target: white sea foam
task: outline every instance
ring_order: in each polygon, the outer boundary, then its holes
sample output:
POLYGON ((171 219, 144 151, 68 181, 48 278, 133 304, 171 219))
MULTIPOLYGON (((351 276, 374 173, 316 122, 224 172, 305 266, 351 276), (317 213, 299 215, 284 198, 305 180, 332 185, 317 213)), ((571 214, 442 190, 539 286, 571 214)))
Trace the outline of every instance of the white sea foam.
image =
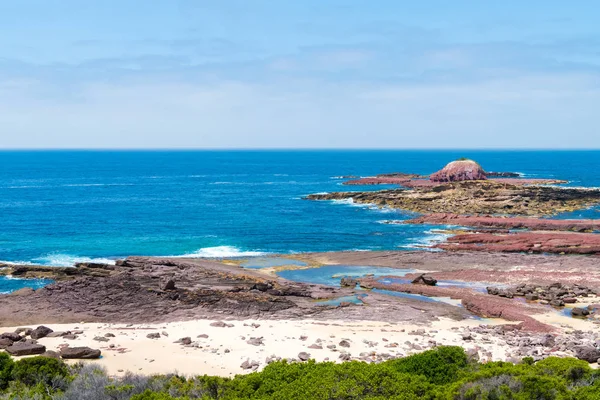
POLYGON ((368 209, 374 211, 381 213, 398 213, 399 211, 383 205, 383 207, 373 203, 357 203, 351 198, 347 199, 337 199, 331 200, 332 203, 341 205, 345 205, 353 207, 368 209))
POLYGON ((182 255, 176 257, 183 258, 225 258, 246 257, 250 257, 261 256, 269 253, 257 251, 245 251, 233 246, 217 246, 215 247, 210 247, 202 248, 193 253, 182 255))
POLYGON ((64 254, 55 253, 49 254, 43 257, 40 257, 32 260, 34 264, 44 265, 48 266, 67 267, 73 266, 77 263, 93 263, 110 264, 114 266, 115 260, 106 258, 94 258, 64 254))
POLYGON ((423 249, 431 251, 442 251, 439 249, 431 248, 431 246, 444 242, 453 235, 451 234, 445 234, 441 233, 437 230, 429 230, 424 232, 427 235, 418 238, 412 239, 409 243, 399 246, 400 248, 415 249, 423 249))

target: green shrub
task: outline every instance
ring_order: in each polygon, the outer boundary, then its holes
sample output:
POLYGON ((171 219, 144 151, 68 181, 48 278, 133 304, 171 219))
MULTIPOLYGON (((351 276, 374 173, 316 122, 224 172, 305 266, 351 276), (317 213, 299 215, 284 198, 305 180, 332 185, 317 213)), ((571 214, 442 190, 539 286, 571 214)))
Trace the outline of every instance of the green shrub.
POLYGON ((451 346, 445 346, 391 362, 394 368, 401 372, 418 375, 426 377, 428 381, 434 384, 446 384, 454 381, 459 378, 459 372, 465 369, 469 366, 467 356, 461 347, 451 346))
POLYGON ((542 360, 535 364, 535 371, 541 374, 551 376, 561 377, 571 382, 575 382, 591 375, 592 370, 587 362, 571 358, 567 358, 549 357, 549 358, 542 360))
POLYGON ((14 366, 14 362, 8 354, 4 353, 0 353, 0 390, 5 390, 8 386, 12 376, 12 371, 14 366))
POLYGON ((42 384, 52 388, 58 388, 57 385, 61 385, 68 376, 69 372, 68 367, 61 361, 56 359, 43 357, 34 357, 22 359, 14 363, 14 367, 12 371, 12 378, 28 386, 34 386, 38 384, 42 384))
POLYGON ((161 393, 153 392, 150 390, 146 390, 146 391, 140 394, 135 395, 131 397, 131 400, 186 400, 187 398, 178 397, 178 398, 170 396, 169 394, 165 393, 161 393))

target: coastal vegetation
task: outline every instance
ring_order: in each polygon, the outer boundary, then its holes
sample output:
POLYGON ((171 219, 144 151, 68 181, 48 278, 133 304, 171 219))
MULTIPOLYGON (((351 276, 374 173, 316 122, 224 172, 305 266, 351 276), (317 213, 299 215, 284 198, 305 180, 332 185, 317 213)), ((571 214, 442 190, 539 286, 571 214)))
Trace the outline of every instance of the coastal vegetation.
POLYGON ((576 359, 552 357, 536 362, 531 358, 525 358, 518 364, 499 362, 480 363, 470 358, 461 347, 439 347, 433 350, 399 359, 373 364, 355 361, 338 364, 332 362, 318 363, 311 361, 303 363, 273 362, 262 371, 230 378, 203 376, 188 378, 176 375, 147 376, 128 374, 122 377, 111 377, 100 367, 93 364, 67 366, 59 360, 37 357, 15 361, 5 354, 0 354, 0 399, 120 400, 257 399, 440 399, 474 400, 479 399, 553 399, 594 400, 600 399, 600 371, 594 370, 585 362, 576 359))

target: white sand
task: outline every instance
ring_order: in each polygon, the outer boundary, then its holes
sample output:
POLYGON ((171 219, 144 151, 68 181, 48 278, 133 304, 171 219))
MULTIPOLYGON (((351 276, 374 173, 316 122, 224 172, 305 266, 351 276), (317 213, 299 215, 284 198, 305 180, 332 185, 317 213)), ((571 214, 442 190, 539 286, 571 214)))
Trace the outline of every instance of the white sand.
MULTIPOLYGON (((404 342, 409 341, 420 346, 424 350, 434 346, 427 341, 433 340, 439 345, 460 345, 466 348, 475 347, 475 343, 462 340, 461 334, 465 326, 477 326, 482 322, 475 320, 453 321, 445 319, 433 322, 427 327, 404 324, 394 324, 366 321, 345 322, 341 321, 279 321, 263 320, 225 321, 235 326, 222 328, 210 326, 212 320, 203 320, 153 325, 97 324, 56 324, 48 326, 55 331, 67 331, 82 330, 83 334, 74 340, 59 338, 43 338, 38 341, 50 350, 58 350, 60 345, 67 344, 72 347, 87 346, 102 350, 102 358, 93 362, 103 365, 111 374, 120 375, 127 371, 148 374, 177 372, 186 375, 206 374, 210 375, 231 376, 246 372, 240 366, 244 360, 258 361, 262 369, 265 365, 265 359, 272 355, 288 359, 297 358, 300 352, 306 352, 318 361, 338 361, 340 351, 345 351, 357 358, 363 353, 385 353, 402 356, 419 352, 404 342), (264 345, 256 346, 246 343, 252 337, 263 337, 264 345), (192 346, 185 346, 174 342, 183 337, 192 337, 192 346), (103 336, 107 333, 116 335, 107 342, 93 341, 94 337, 103 336), (158 339, 147 339, 147 333, 168 333, 158 339), (321 338, 323 350, 307 348, 321 338), (343 348, 338 345, 345 338, 351 343, 350 348, 343 348), (412 335, 408 333, 424 328, 426 335, 412 335), (327 345, 336 345, 339 351, 328 350, 327 345), (209 338, 196 338, 202 334, 207 334, 209 338), (397 347, 384 347, 397 342, 397 347), (300 336, 308 336, 304 342, 300 336), (257 328, 250 324, 260 324, 257 328)), ((505 360, 510 354, 509 348, 498 344, 493 338, 487 343, 476 341, 481 353, 490 351, 493 360, 505 360)), ((12 331, 17 328, 1 328, 1 331, 12 331)), ((486 320, 486 324, 495 322, 486 320)))

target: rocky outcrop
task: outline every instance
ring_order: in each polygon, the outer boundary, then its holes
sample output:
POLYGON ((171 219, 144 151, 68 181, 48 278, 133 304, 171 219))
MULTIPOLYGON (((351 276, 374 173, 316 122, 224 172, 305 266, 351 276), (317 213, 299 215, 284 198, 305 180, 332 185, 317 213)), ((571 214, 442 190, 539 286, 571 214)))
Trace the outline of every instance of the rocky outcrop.
POLYGON ((521 321, 520 325, 523 329, 535 332, 551 332, 556 329, 549 325, 539 322, 530 315, 542 312, 542 306, 535 304, 530 304, 520 303, 508 298, 503 298, 487 295, 463 288, 430 286, 426 285, 418 285, 398 283, 384 283, 379 280, 387 277, 375 278, 371 277, 360 279, 361 286, 365 284, 372 288, 379 289, 438 297, 447 297, 455 299, 460 299, 463 307, 472 313, 482 317, 487 317, 502 318, 508 321, 521 321))
POLYGON ((429 286, 434 286, 437 284, 437 280, 434 278, 430 276, 423 274, 420 275, 411 282, 413 284, 421 284, 429 286))
POLYGON ((429 179, 433 182, 439 182, 443 183, 448 182, 456 182, 478 180, 486 180, 487 177, 482 167, 476 161, 464 159, 466 160, 462 160, 454 161, 448 164, 441 170, 431 175, 429 179))
MULTIPOLYGON (((131 323, 202 318, 221 319, 229 317, 258 317, 267 318, 278 315, 290 318, 306 314, 325 312, 312 300, 333 297, 340 289, 295 283, 281 279, 269 277, 259 272, 205 260, 168 259, 141 257, 132 257, 118 262, 110 269, 92 268, 108 272, 107 276, 75 276, 68 280, 61 280, 42 288, 20 296, 1 295, 0 319, 6 325, 30 324, 43 321, 47 323, 65 323, 82 321, 125 322, 131 323)), ((38 328, 42 337, 42 328, 38 328)))
POLYGON ((355 288, 358 283, 358 280, 353 278, 347 277, 343 277, 340 282, 340 286, 342 287, 346 287, 355 288))
POLYGON ((521 252, 537 253, 570 254, 592 255, 600 253, 600 235, 589 233, 553 233, 521 232, 512 234, 501 235, 486 233, 461 234, 448 238, 446 243, 437 244, 434 247, 450 251, 521 252))
POLYGON ((344 181, 344 185, 353 185, 358 186, 362 185, 366 186, 371 185, 400 185, 409 184, 412 180, 411 178, 391 177, 365 177, 367 178, 362 178, 345 182, 344 181))
POLYGON ((596 294, 596 291, 600 292, 600 290, 596 290, 588 286, 576 284, 572 285, 556 282, 549 285, 520 284, 516 286, 504 288, 492 287, 494 286, 487 287, 488 294, 507 298, 520 297, 524 297, 529 301, 539 301, 545 304, 549 304, 553 303, 563 307, 566 304, 572 304, 576 303, 581 299, 596 294))
POLYGON ((393 185, 402 185, 406 183, 409 183, 414 180, 421 180, 427 177, 418 174, 404 173, 399 172, 397 173, 380 174, 373 177, 367 177, 356 179, 351 180, 343 183, 346 185, 384 185, 388 184, 393 185))
POLYGON ((600 204, 600 190, 593 190, 576 188, 541 186, 529 186, 506 184, 491 180, 485 181, 468 181, 448 183, 430 186, 415 187, 410 189, 403 189, 361 192, 343 192, 308 195, 307 200, 344 200, 351 199, 356 203, 369 204, 427 214, 436 213, 449 213, 467 215, 493 214, 500 215, 547 216, 576 210, 600 204))
POLYGON ((436 213, 405 221, 406 224, 454 225, 479 228, 510 229, 527 229, 532 230, 555 231, 590 232, 596 231, 600 231, 600 220, 565 220, 543 219, 523 217, 499 217, 487 215, 483 216, 464 215, 460 215, 449 213, 436 213))

